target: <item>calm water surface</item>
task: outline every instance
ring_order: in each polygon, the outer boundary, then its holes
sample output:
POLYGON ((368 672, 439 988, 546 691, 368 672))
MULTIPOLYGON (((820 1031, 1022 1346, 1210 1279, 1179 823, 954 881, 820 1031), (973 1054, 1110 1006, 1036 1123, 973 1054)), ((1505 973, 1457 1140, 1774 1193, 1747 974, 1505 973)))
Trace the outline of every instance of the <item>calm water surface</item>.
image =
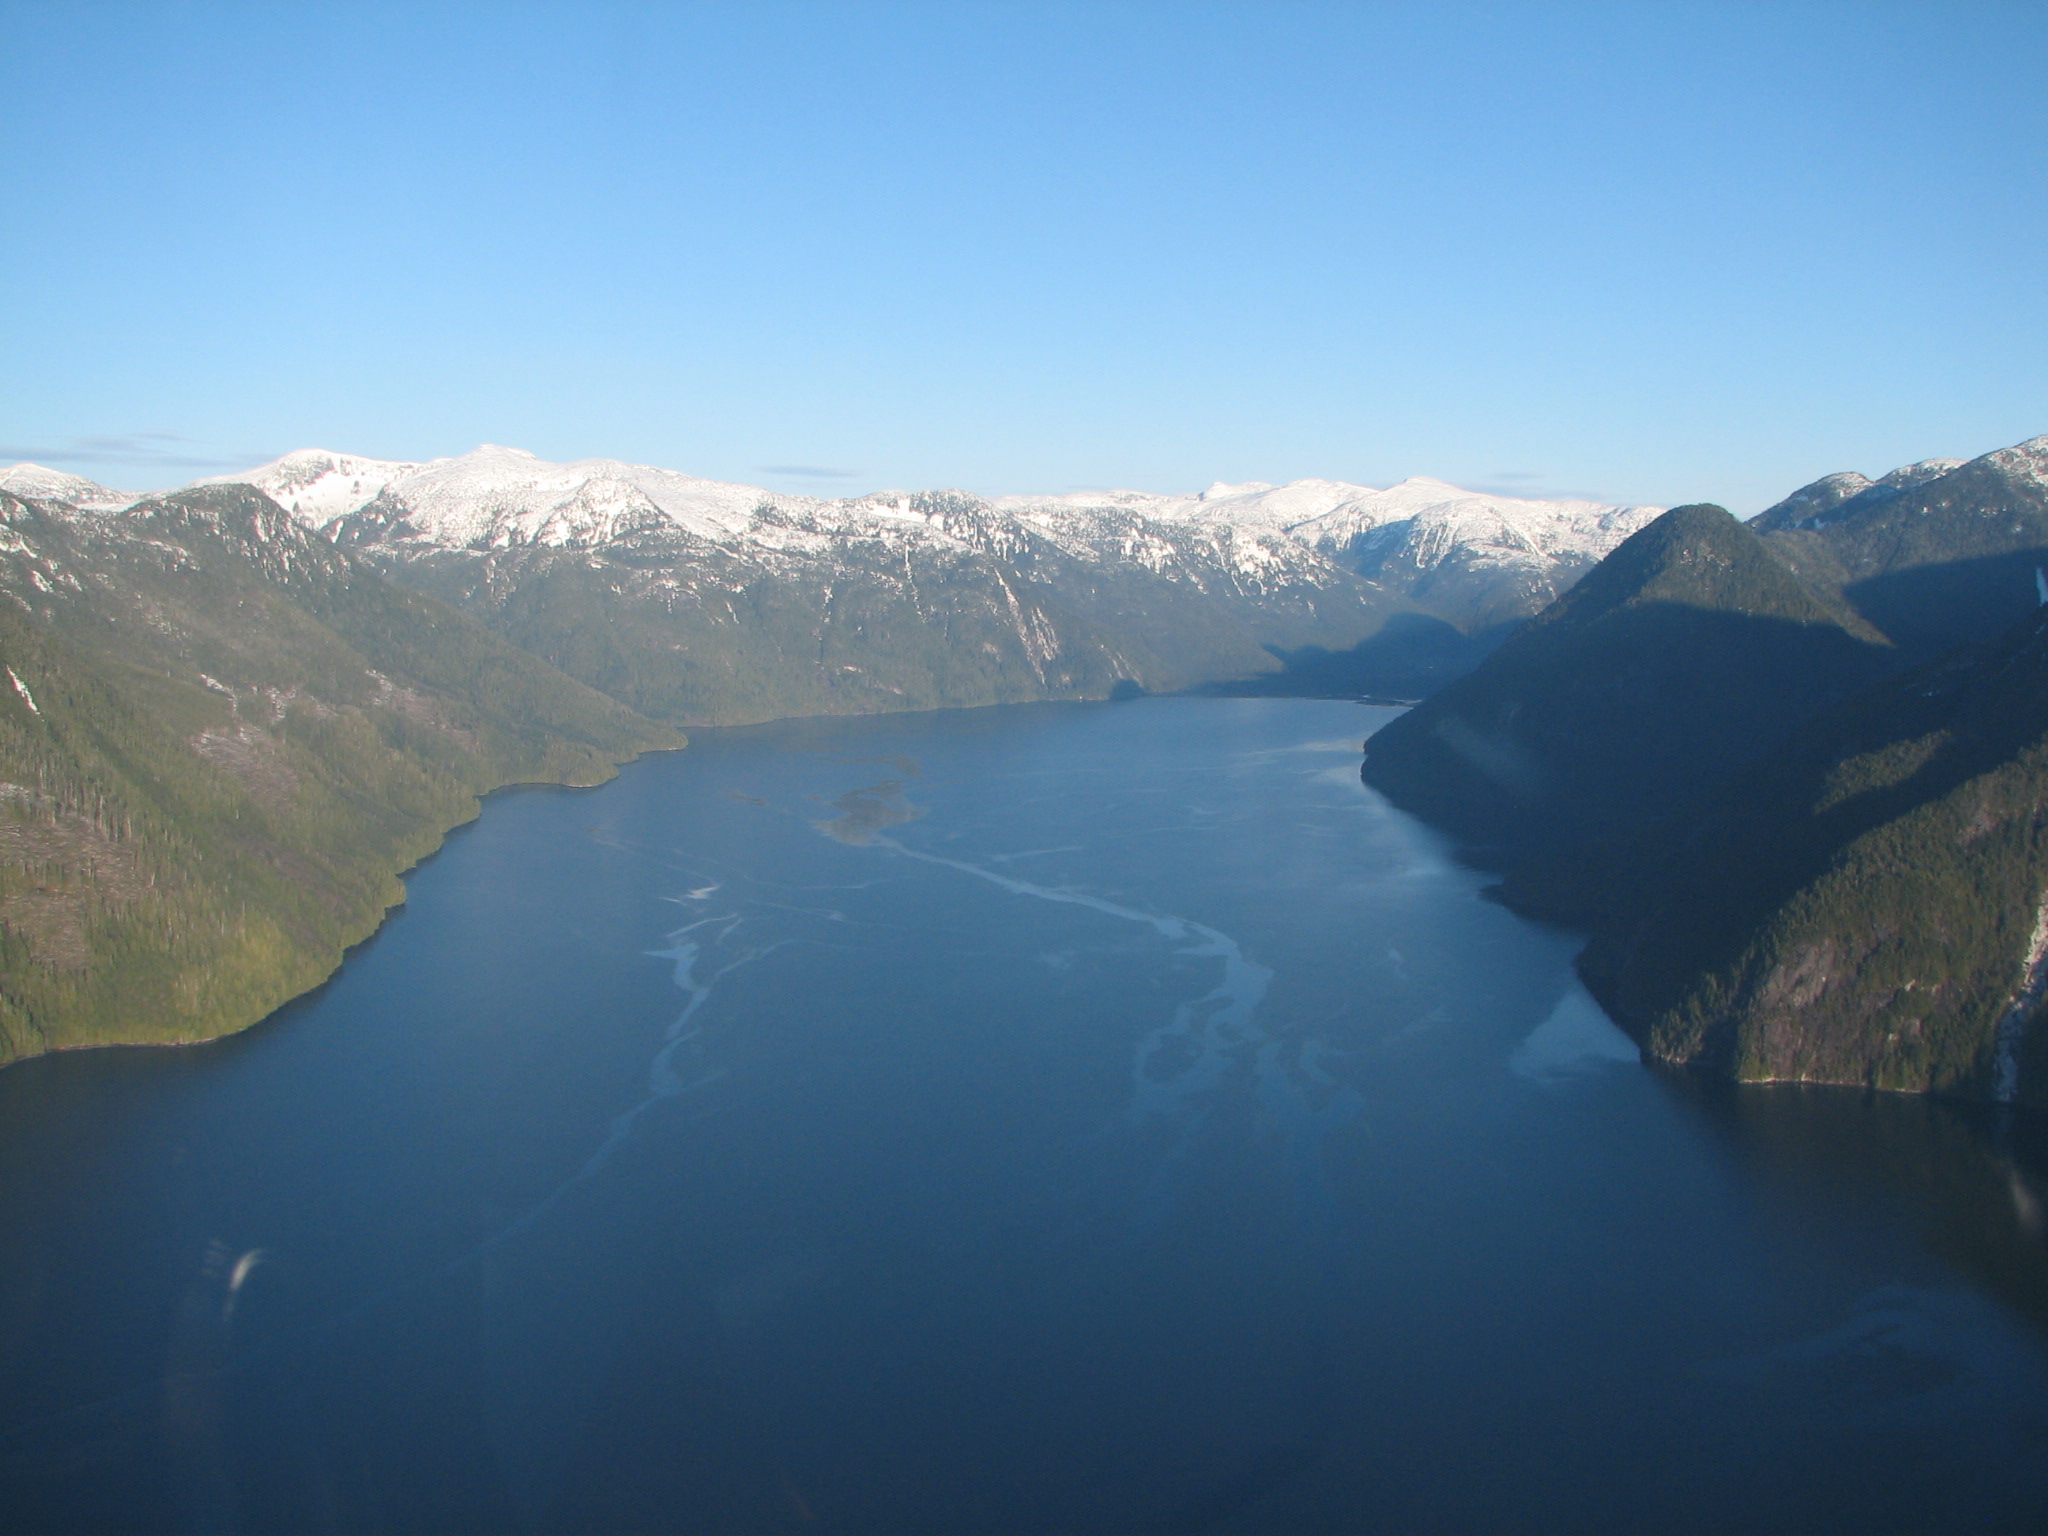
POLYGON ((19 1531, 668 1532, 1919 1531, 2048 1529, 2048 1292, 2033 1128, 1844 1092, 1698 1092, 1647 1071, 1571 980, 1573 941, 1492 906, 1435 837, 1359 785, 1358 741, 1389 712, 1330 702, 1167 700, 795 724, 711 733, 597 791, 506 794, 410 881, 411 903, 324 988, 249 1034, 208 1048, 67 1055, 0 1072, 0 1526, 19 1531))

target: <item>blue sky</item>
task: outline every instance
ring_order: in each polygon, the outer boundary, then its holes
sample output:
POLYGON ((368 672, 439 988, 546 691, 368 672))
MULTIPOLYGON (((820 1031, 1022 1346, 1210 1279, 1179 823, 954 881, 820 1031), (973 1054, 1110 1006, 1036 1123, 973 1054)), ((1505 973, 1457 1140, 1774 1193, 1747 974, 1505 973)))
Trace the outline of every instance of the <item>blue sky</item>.
POLYGON ((0 196, 0 462, 27 456, 129 487, 162 486, 310 445, 409 459, 507 442, 555 459, 612 456, 797 490, 955 485, 984 492, 1325 476, 1382 485, 1417 472, 1485 488, 1758 508, 1820 473, 1986 451, 2048 429, 2048 5, 1060 5, 108 5, 0 3, 0 196))

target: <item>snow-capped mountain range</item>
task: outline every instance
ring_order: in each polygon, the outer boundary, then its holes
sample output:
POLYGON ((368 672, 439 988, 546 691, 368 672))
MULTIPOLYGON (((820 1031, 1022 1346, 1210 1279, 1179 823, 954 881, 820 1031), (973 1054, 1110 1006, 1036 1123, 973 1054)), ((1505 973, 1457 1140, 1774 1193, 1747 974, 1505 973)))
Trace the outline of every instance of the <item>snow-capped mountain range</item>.
MULTIPOLYGON (((608 459, 551 464, 521 450, 487 445, 468 454, 422 463, 377 460, 319 449, 300 450, 251 470, 196 483, 256 485, 309 528, 358 543, 375 527, 386 541, 474 550, 532 546, 591 549, 664 525, 707 542, 787 549, 792 523, 817 534, 868 537, 918 526, 945 533, 948 518, 968 509, 1023 522, 1079 552, 1109 528, 1147 522, 1230 535, 1255 568, 1274 561, 1268 541, 1278 538, 1349 566, 1368 550, 1381 562, 1398 551, 1423 570, 1460 556, 1475 564, 1544 574, 1555 565, 1587 567, 1663 509, 1571 500, 1522 499, 1470 492, 1424 476, 1384 489, 1310 478, 1281 485, 1216 483, 1197 496, 1121 491, 1002 496, 986 502, 957 493, 886 493, 838 499, 799 496, 608 459)), ((0 472, 0 490, 95 511, 116 510, 143 498, 29 463, 0 472)))
MULTIPOLYGON (((217 497, 238 487, 399 582, 454 604, 567 672, 666 722, 725 723, 776 715, 1102 696, 1130 683, 1155 691, 1310 666, 1319 651, 1346 653, 1341 687, 1415 696, 1475 660, 1490 638, 1541 609, 1662 509, 1484 495, 1421 476, 1384 489, 1327 480, 1214 485, 1196 496, 1122 490, 984 498, 956 491, 888 492, 839 499, 794 495, 606 459, 554 465, 516 449, 487 446, 462 456, 410 464, 308 449, 167 497, 217 497)), ((2011 556, 2015 529, 2048 506, 2048 438, 1969 460, 1925 460, 1875 480, 1849 473, 1814 482, 1752 523, 1810 578, 1840 588, 1894 565, 1902 538, 1929 560, 2011 556)), ((0 472, 0 490, 95 518, 151 502, 30 464, 0 472)), ((2031 595, 2037 561, 2023 559, 2031 595)))
MULTIPOLYGON (((1406 614, 1470 636, 1532 615, 1661 509, 1480 495, 1422 477, 1384 489, 1326 480, 1214 485, 1197 496, 1117 491, 987 499, 952 490, 812 498, 603 459, 556 465, 514 448, 486 446, 462 456, 411 464, 309 449, 199 486, 254 486, 306 528, 369 559, 393 578, 461 606, 558 665, 662 719, 705 722, 762 715, 747 699, 766 687, 774 714, 1100 694, 1125 679, 1155 689, 1271 671, 1275 655, 1315 646, 1344 651, 1406 614)), ((28 465, 0 475, 0 490, 99 514, 141 499, 28 465)))
POLYGON ((958 493, 883 493, 840 500, 798 496, 607 459, 551 464, 521 450, 487 445, 468 454, 422 464, 374 460, 322 450, 300 450, 259 468, 204 483, 249 483, 264 490, 307 526, 357 541, 373 526, 388 540, 474 550, 530 546, 595 548, 663 524, 707 542, 787 549, 792 523, 818 535, 870 537, 919 525, 947 534, 947 519, 968 510, 1023 522, 1079 552, 1108 529, 1145 522, 1228 534, 1254 566, 1271 565, 1276 537, 1349 566, 1367 548, 1382 561, 1399 550, 1421 570, 1461 555, 1473 563, 1546 575, 1553 566, 1587 567, 1664 509, 1484 495, 1420 476, 1383 490, 1329 480, 1214 485, 1196 496, 1120 491, 1047 496, 1011 495, 984 502, 958 493))

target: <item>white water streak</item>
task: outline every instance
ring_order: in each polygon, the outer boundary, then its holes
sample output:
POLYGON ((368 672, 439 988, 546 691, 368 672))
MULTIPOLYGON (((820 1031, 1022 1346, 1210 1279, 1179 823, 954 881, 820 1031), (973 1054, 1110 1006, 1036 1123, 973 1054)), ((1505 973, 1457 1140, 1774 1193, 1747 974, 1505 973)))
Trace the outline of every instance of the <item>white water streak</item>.
POLYGON ((1192 1095, 1217 1085, 1228 1067, 1226 1049, 1259 1038, 1254 1023, 1273 973, 1248 959, 1234 939, 1208 926, 1180 916, 1147 912, 1069 888, 1049 887, 1005 875, 974 864, 909 848, 886 837, 875 841, 908 858, 957 870, 1016 894, 1057 903, 1077 905, 1150 928, 1177 945, 1194 939, 1174 952, 1183 956, 1222 959, 1225 974, 1217 987, 1203 997, 1180 1005, 1171 1021, 1148 1035, 1139 1045, 1133 1070, 1133 1118, 1178 1111, 1192 1095), (1196 1061, 1169 1081, 1152 1081, 1145 1072, 1145 1062, 1173 1035, 1184 1032, 1200 1043, 1196 1061))
MULTIPOLYGON (((1042 886, 977 865, 910 848, 883 836, 875 841, 906 857, 953 869, 1017 894, 1053 902, 1076 905, 1148 927, 1178 946, 1176 955, 1221 960, 1224 972, 1217 986, 1202 997, 1178 1005, 1171 1020, 1144 1036, 1133 1053, 1131 1119, 1182 1116, 1199 1097, 1219 1087, 1230 1069, 1232 1051, 1249 1043, 1257 1046, 1256 1070, 1261 1104, 1300 1133, 1351 1116, 1358 1104, 1357 1095, 1318 1065, 1313 1041, 1304 1046, 1295 1063, 1300 1072, 1329 1091, 1330 1101, 1320 1113, 1313 1112, 1282 1058, 1284 1042, 1267 1036, 1257 1022, 1274 972, 1248 958, 1236 939, 1185 916, 1147 912, 1070 888, 1042 886), (1147 1065, 1177 1037, 1190 1042, 1194 1060, 1166 1080, 1148 1074, 1147 1065)), ((1294 1149, 1299 1160, 1308 1150, 1305 1145, 1294 1149)))
POLYGON ((702 1029, 694 1021, 724 977, 794 941, 788 939, 742 951, 707 977, 698 977, 697 968, 704 957, 705 943, 687 936, 710 926, 718 929, 709 942, 721 945, 742 922, 738 913, 699 920, 667 935, 673 947, 649 954, 672 961, 674 984, 689 998, 682 1011, 665 1030, 663 1045, 650 1062, 646 1096, 612 1119, 606 1137, 577 1173, 505 1230, 495 1242, 527 1229, 555 1208, 575 1188, 598 1174, 632 1135, 642 1117, 658 1105, 713 1084, 728 1075, 726 1068, 713 1068, 687 1077, 677 1069, 678 1057, 696 1048, 702 1029))
POLYGON ((2048 994, 2048 895, 2037 906, 2037 916, 2022 969, 2020 986, 1997 1024, 1994 1043, 1994 1100, 2004 1103, 2013 1102, 2018 1090, 2018 1043, 2027 1022, 2048 994))

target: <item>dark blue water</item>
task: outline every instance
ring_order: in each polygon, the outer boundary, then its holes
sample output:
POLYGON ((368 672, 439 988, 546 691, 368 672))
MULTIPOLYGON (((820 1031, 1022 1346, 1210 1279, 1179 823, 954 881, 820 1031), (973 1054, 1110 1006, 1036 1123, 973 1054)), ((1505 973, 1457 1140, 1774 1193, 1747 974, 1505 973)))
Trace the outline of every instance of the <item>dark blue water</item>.
POLYGON ((411 903, 324 988, 245 1036, 201 1049, 84 1053, 0 1072, 0 1524, 12 1530, 711 1532, 1906 1531, 2048 1529, 2048 1292, 2035 1127, 1839 1091, 1703 1091, 1647 1071, 1571 981, 1572 939, 1510 916, 1423 830, 1359 786, 1358 741, 1388 713, 1330 702, 1181 700, 981 711, 713 732, 597 791, 506 794, 410 880, 411 903))

